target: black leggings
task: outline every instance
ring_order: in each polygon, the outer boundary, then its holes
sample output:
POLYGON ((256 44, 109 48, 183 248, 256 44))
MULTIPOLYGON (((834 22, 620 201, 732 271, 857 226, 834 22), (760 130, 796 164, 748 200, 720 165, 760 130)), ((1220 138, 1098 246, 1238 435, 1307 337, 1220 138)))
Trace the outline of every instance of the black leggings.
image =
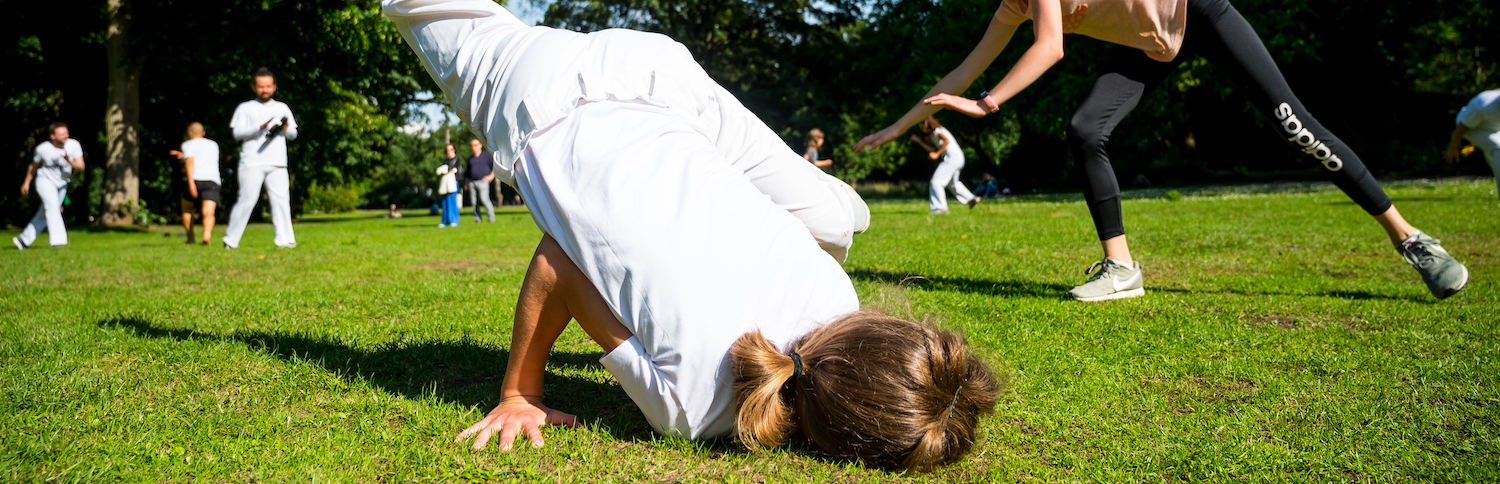
POLYGON ((1134 109, 1148 90, 1158 84, 1182 62, 1192 55, 1202 56, 1224 73, 1259 109, 1269 110, 1286 140, 1328 171, 1333 183, 1371 215, 1379 215, 1391 207, 1391 202, 1356 154, 1313 118, 1292 92, 1266 48, 1252 28, 1227 0, 1188 0, 1187 30, 1182 49, 1173 62, 1160 62, 1149 58, 1141 50, 1119 47, 1113 50, 1088 94, 1071 119, 1068 128, 1069 143, 1077 161, 1083 164, 1086 179, 1084 192, 1100 241, 1124 234, 1119 187, 1106 151, 1109 135, 1122 119, 1134 109))

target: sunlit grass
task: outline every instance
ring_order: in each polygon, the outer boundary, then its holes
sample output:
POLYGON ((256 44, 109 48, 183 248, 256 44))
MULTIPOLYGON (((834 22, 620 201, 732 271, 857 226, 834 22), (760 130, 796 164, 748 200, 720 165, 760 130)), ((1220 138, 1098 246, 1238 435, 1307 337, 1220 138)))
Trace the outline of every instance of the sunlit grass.
POLYGON ((466 481, 1107 480, 1496 480, 1500 462, 1500 399, 1496 323, 1499 319, 1500 209, 1489 181, 1399 184, 1390 190, 1402 212, 1470 266, 1471 287, 1447 301, 1435 301, 1364 213, 1328 186, 1186 192, 1180 198, 1142 191, 1124 205, 1133 251, 1146 267, 1146 298, 1084 305, 1064 299, 1099 253, 1085 207, 1067 196, 1004 200, 943 216, 928 216, 924 201, 877 202, 872 231, 860 236, 847 268, 867 304, 961 329, 1011 382, 972 456, 930 475, 902 475, 820 457, 800 447, 750 455, 732 441, 693 442, 656 437, 614 380, 596 362, 600 351, 576 327, 564 334, 549 364, 548 403, 584 417, 583 429, 548 429, 546 448, 473 452, 452 437, 494 405, 506 355, 512 306, 538 231, 523 210, 497 214, 497 223, 438 229, 435 216, 386 220, 375 212, 299 220, 297 250, 273 249, 269 226, 252 226, 238 251, 186 246, 170 227, 143 233, 75 231, 64 250, 0 251, 0 480, 9 481, 466 481))

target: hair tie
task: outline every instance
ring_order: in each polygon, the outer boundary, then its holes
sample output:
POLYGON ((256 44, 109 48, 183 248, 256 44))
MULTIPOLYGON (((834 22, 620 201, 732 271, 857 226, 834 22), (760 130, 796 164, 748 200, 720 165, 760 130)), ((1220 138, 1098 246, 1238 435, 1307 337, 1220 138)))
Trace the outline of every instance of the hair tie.
POLYGON ((804 373, 804 369, 801 357, 797 352, 792 352, 790 355, 794 363, 794 372, 793 377, 801 377, 804 373))

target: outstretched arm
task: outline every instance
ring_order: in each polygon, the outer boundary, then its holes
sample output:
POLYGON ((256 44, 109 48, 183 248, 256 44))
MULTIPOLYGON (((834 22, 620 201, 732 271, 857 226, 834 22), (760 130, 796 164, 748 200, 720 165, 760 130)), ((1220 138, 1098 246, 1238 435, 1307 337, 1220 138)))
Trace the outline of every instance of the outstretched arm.
MULTIPOLYGON (((869 147, 873 148, 892 140, 920 121, 944 108, 959 110, 965 114, 981 116, 987 113, 976 101, 967 100, 956 95, 967 89, 1003 50, 1015 33, 1017 26, 1000 22, 998 11, 981 41, 959 67, 949 73, 915 106, 894 124, 861 140, 855 147, 856 151, 869 147)), ((990 93, 990 98, 998 105, 1008 100, 1038 78, 1062 57, 1063 51, 1060 5, 1057 1, 1038 0, 1032 3, 1036 40, 1010 72, 990 93)))
POLYGON ((549 424, 576 425, 576 416, 545 407, 542 393, 546 362, 553 345, 570 320, 576 319, 588 335, 608 353, 633 336, 629 330, 617 320, 595 287, 567 256, 555 239, 546 234, 538 246, 523 282, 515 314, 510 354, 501 391, 501 401, 487 416, 458 435, 458 441, 477 435, 473 448, 483 449, 497 431, 500 435, 499 445, 504 452, 510 450, 516 437, 523 432, 535 448, 544 445, 539 427, 549 424))
POLYGON ((988 91, 987 99, 972 100, 952 94, 938 94, 923 100, 923 104, 954 110, 973 117, 983 117, 991 111, 985 107, 986 103, 995 108, 1007 101, 1034 82, 1051 67, 1064 57, 1060 3, 1055 1, 1032 1, 1032 12, 1036 38, 1033 44, 1011 70, 995 87, 988 91))
POLYGON ((1456 123, 1456 127, 1452 133, 1449 147, 1443 152, 1443 157, 1447 163, 1455 163, 1460 157, 1460 150, 1464 137, 1470 129, 1468 126, 1460 122, 1456 123))
MULTIPOLYGON (((946 75, 924 96, 924 100, 938 94, 947 93, 952 94, 961 93, 973 83, 1004 49, 1016 31, 1016 26, 1003 23, 996 18, 992 18, 983 37, 961 64, 946 75)), ((915 124, 939 111, 941 107, 919 102, 896 122, 884 129, 861 140, 855 147, 856 152, 866 147, 873 148, 893 140, 915 124)))

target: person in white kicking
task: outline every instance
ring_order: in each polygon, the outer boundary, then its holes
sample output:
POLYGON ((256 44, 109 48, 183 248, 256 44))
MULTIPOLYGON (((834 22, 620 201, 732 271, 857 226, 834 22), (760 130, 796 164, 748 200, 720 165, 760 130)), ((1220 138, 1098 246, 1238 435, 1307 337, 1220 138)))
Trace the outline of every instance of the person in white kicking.
POLYGON ((931 178, 929 191, 930 213, 935 214, 948 214, 946 190, 951 188, 957 201, 967 205, 972 209, 979 200, 961 182, 959 176, 965 162, 964 154, 957 144, 954 136, 933 117, 928 117, 921 124, 920 130, 923 136, 912 134, 911 139, 925 149, 932 160, 942 159, 931 178))
POLYGON ((814 167, 786 145, 784 141, 704 72, 684 46, 663 35, 615 29, 588 34, 526 25, 499 6, 486 2, 385 2, 385 11, 417 53, 461 119, 474 121, 470 126, 477 138, 493 151, 496 177, 515 187, 514 164, 531 135, 554 125, 582 103, 609 100, 640 102, 666 108, 701 128, 718 153, 772 201, 801 220, 827 253, 843 262, 856 234, 869 226, 868 208, 851 187, 814 167))
POLYGON ((240 161, 238 173, 239 195, 231 212, 229 224, 223 237, 224 246, 229 249, 237 249, 263 184, 269 199, 275 235, 274 242, 277 247, 290 248, 296 246, 291 217, 287 152, 286 142, 297 138, 297 124, 287 104, 271 99, 277 88, 274 75, 263 66, 254 73, 252 86, 256 99, 239 104, 232 117, 231 128, 235 139, 241 142, 240 161))
POLYGON ((1497 185, 1497 195, 1500 195, 1500 89, 1482 92, 1471 100, 1458 114, 1449 146, 1442 155, 1448 163, 1456 163, 1461 157, 1460 144, 1466 139, 1482 154, 1494 173, 1497 185))
POLYGON ((62 210, 62 206, 72 171, 82 171, 85 167, 81 145, 76 140, 70 139, 67 124, 58 122, 49 126, 49 140, 36 146, 32 162, 28 166, 24 182, 20 188, 21 196, 26 197, 34 180, 37 193, 42 200, 42 206, 20 235, 11 241, 17 248, 23 250, 30 247, 43 229, 48 232, 50 246, 57 247, 66 245, 68 241, 62 210))

